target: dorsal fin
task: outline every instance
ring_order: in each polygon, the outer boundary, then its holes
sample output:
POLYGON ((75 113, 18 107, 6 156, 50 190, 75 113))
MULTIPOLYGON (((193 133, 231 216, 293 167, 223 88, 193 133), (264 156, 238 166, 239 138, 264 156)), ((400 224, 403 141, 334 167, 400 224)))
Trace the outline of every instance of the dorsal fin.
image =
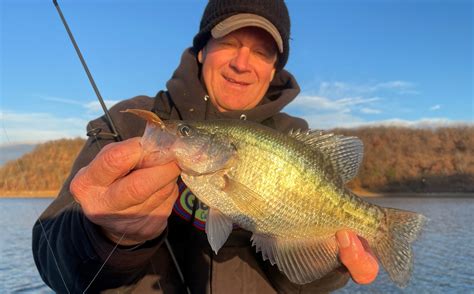
POLYGON ((363 143, 359 138, 333 134, 319 130, 313 130, 303 131, 299 130, 291 130, 289 136, 294 138, 306 144, 314 150, 321 152, 329 158, 337 174, 339 174, 343 182, 346 183, 355 177, 361 164, 363 157, 363 143))

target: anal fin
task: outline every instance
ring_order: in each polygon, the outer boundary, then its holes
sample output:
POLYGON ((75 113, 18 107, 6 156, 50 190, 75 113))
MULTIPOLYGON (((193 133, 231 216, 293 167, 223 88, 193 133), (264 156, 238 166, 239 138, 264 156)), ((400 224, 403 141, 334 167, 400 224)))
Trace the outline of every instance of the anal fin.
POLYGON ((269 260, 273 265, 276 264, 281 271, 294 283, 299 284, 305 284, 321 278, 333 270, 341 265, 338 259, 338 246, 334 235, 325 237, 318 237, 306 239, 290 239, 286 240, 258 234, 252 236, 252 244, 256 246, 257 252, 261 251, 264 260, 269 260))

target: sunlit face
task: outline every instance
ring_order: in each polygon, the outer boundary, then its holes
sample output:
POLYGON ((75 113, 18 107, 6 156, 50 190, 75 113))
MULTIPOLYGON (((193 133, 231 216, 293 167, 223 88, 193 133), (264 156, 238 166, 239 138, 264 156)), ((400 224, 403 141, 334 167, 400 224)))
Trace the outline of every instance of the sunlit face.
POLYGON ((266 92, 275 73, 275 65, 277 58, 277 48, 274 40, 265 30, 254 27, 246 27, 241 29, 234 31, 223 37, 218 39, 211 38, 203 49, 199 52, 198 56, 199 62, 203 63, 202 72, 205 84, 211 101, 220 112, 236 110, 244 110, 253 108, 260 102, 266 92))

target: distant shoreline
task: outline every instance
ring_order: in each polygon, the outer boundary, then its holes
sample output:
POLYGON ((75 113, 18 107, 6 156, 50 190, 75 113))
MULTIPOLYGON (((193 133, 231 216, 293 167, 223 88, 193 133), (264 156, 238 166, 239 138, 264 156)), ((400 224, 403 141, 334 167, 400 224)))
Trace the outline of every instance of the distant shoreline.
POLYGON ((58 194, 59 190, 43 190, 39 191, 0 191, 0 198, 55 198, 58 194))
MULTIPOLYGON (((357 195, 364 198, 411 198, 415 197, 424 198, 474 198, 474 192, 437 192, 429 193, 407 192, 382 192, 384 193, 365 191, 352 191, 357 195)), ((0 198, 54 198, 58 195, 59 191, 55 190, 44 190, 42 191, 0 191, 0 198)))

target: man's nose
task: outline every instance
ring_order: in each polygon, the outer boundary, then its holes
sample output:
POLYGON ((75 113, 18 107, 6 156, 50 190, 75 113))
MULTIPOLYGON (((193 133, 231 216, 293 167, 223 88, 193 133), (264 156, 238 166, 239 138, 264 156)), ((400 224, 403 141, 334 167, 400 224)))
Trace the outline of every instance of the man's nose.
POLYGON ((242 47, 237 50, 236 54, 230 63, 230 66, 239 72, 245 72, 249 70, 249 66, 250 50, 248 47, 242 47))

